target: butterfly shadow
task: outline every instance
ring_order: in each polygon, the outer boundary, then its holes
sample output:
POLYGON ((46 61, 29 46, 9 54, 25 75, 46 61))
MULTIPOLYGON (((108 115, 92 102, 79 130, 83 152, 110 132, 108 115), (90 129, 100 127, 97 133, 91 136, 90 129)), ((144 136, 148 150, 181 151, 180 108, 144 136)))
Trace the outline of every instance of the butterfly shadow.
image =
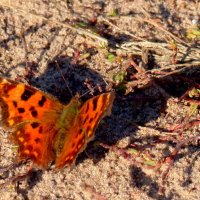
POLYGON ((16 192, 22 196, 24 198, 22 199, 27 199, 27 200, 29 199, 28 195, 28 191, 32 189, 36 184, 42 180, 43 171, 38 169, 32 169, 27 172, 27 173, 22 176, 16 177, 14 182, 18 183, 16 185, 16 192), (22 182, 19 180, 26 180, 26 184, 24 187, 24 181, 22 185, 22 182))
MULTIPOLYGON (((83 102, 88 99, 102 92, 106 92, 107 88, 112 88, 112 83, 110 84, 105 82, 103 77, 96 71, 91 69, 84 65, 77 64, 73 64, 73 58, 72 58, 62 56, 54 58, 50 61, 46 71, 39 77, 35 78, 31 76, 30 84, 45 91, 46 91, 59 99, 63 103, 67 104, 71 98, 77 94, 81 94, 83 102)), ((105 158, 105 155, 108 150, 99 145, 98 143, 102 143, 112 145, 116 144, 120 140, 124 138, 130 137, 137 130, 137 126, 132 117, 137 115, 140 111, 139 106, 134 106, 140 102, 142 107, 142 102, 145 103, 142 99, 145 99, 146 102, 149 101, 155 102, 155 98, 151 97, 145 98, 140 90, 137 95, 133 94, 126 96, 119 94, 116 90, 116 97, 113 106, 111 116, 105 117, 99 124, 95 132, 95 139, 88 144, 86 149, 78 157, 76 163, 78 164, 82 162, 89 157, 93 160, 94 164, 105 158)), ((157 100, 160 97, 156 97, 157 100)))

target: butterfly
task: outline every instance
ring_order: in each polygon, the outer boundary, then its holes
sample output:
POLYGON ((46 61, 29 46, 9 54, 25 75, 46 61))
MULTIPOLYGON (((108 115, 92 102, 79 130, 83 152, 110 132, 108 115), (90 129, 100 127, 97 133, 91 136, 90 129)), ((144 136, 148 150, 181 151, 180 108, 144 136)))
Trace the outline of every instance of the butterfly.
POLYGON ((110 115, 115 96, 115 92, 107 92, 91 98, 82 104, 78 97, 73 97, 69 103, 65 105, 61 103, 54 97, 31 86, 25 85, 25 84, 13 81, 0 77, 0 104, 2 116, 1 123, 4 128, 11 130, 11 140, 18 145, 18 154, 19 160, 30 159, 39 167, 44 169, 49 167, 50 164, 55 163, 55 168, 60 169, 66 166, 71 166, 74 164, 78 154, 84 150, 88 142, 94 138, 94 133, 97 126, 102 118, 107 115, 110 115))

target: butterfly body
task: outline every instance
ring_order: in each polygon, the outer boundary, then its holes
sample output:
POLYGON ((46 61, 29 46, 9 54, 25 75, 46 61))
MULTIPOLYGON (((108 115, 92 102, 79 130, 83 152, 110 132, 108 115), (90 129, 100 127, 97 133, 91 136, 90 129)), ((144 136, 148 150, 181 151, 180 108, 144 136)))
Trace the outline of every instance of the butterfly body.
POLYGON ((55 137, 54 142, 55 140, 53 147, 54 151, 56 154, 57 155, 61 154, 62 151, 64 147, 65 141, 68 135, 69 134, 65 134, 68 133, 75 121, 81 106, 81 104, 78 98, 74 97, 69 103, 68 105, 64 105, 62 111, 59 116, 59 117, 55 126, 56 126, 58 131, 55 137))
POLYGON ((2 112, 2 125, 6 128, 11 129, 13 132, 11 136, 14 143, 18 145, 19 159, 25 159, 30 158, 38 166, 46 169, 53 160, 56 168, 62 168, 66 165, 72 165, 75 161, 79 153, 85 148, 87 144, 94 136, 94 132, 100 120, 106 115, 110 114, 115 94, 112 92, 105 93, 87 100, 83 105, 77 97, 73 97, 67 105, 62 104, 55 98, 33 87, 20 83, 2 78, 0 78, 0 100, 2 112))

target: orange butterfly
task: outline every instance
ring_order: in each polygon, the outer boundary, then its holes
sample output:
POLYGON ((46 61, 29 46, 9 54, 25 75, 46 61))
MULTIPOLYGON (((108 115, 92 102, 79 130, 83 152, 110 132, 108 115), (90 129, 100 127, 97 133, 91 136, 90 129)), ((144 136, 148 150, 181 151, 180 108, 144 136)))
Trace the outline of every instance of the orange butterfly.
POLYGON ((2 78, 0 78, 0 100, 2 111, 2 123, 5 128, 13 129, 12 140, 19 146, 18 151, 20 160, 25 159, 32 159, 35 164, 42 168, 47 168, 55 160, 55 168, 62 168, 67 165, 70 166, 74 163, 79 153, 83 151, 89 141, 93 139, 95 130, 100 120, 105 116, 110 114, 115 96, 114 92, 103 93, 88 100, 82 105, 82 104, 77 97, 73 97, 70 102, 66 105, 61 104, 57 99, 33 87, 20 83, 2 78))

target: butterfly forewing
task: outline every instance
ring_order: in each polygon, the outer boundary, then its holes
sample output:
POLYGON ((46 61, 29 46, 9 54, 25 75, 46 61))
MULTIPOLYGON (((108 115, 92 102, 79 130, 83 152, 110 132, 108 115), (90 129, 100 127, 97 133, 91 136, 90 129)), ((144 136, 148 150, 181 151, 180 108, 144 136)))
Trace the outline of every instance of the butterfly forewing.
POLYGON ((74 163, 78 154, 83 151, 89 141, 93 138, 94 134, 94 132, 99 122, 105 115, 109 115, 111 111, 112 106, 115 95, 113 91, 109 93, 105 93, 101 95, 92 98, 86 101, 81 108, 80 111, 77 116, 73 125, 68 131, 66 134, 67 136, 65 139, 64 146, 62 152, 58 156, 56 160, 56 168, 61 168, 65 166, 66 165, 70 165, 74 163))
POLYGON ((57 100, 41 91, 34 88, 26 85, 22 83, 19 83, 5 79, 0 78, 0 100, 2 111, 2 122, 5 126, 10 128, 15 127, 20 124, 27 122, 41 120, 49 120, 53 121, 57 114, 58 116, 57 110, 62 110, 62 106, 57 100), (51 113, 51 118, 49 117, 49 113, 51 113))
POLYGON ((111 110, 114 98, 115 97, 113 92, 109 93, 105 93, 101 95, 94 97, 91 99, 89 99, 82 107, 79 116, 82 126, 82 128, 84 131, 87 138, 87 140, 89 140, 93 138, 94 134, 94 132, 99 122, 104 116, 109 115, 111 114, 111 110))

